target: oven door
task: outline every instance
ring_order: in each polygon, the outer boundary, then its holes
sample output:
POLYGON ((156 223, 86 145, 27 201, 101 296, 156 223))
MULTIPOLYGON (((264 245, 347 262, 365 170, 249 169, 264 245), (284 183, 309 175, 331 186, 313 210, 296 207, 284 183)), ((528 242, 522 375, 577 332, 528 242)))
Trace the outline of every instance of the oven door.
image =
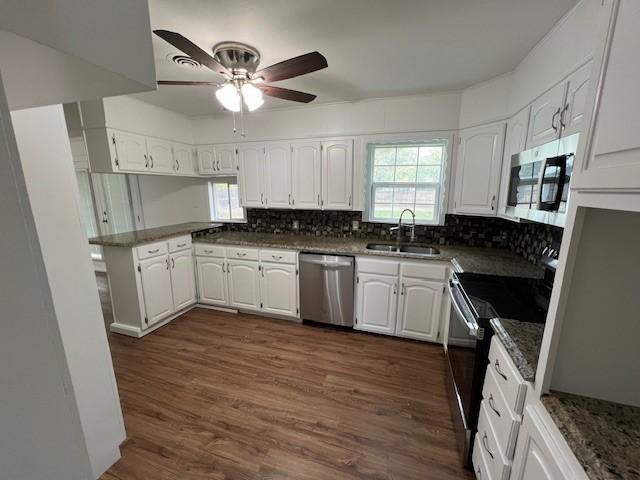
POLYGON ((471 417, 473 409, 473 389, 476 365, 476 351, 479 328, 477 314, 473 306, 461 287, 455 276, 448 284, 451 307, 446 354, 448 363, 447 382, 451 407, 454 420, 459 448, 463 459, 463 463, 467 464, 470 453, 473 424, 471 417))

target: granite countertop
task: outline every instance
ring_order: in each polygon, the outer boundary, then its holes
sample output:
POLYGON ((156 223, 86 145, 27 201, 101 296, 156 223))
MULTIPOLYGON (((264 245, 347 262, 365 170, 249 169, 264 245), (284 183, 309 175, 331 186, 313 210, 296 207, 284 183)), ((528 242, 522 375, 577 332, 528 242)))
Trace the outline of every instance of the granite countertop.
POLYGON ((544 325, 540 324, 509 319, 495 318, 490 321, 494 331, 505 347, 508 353, 525 381, 534 382, 540 350, 544 329, 544 325))
POLYGON ((337 238, 318 236, 312 236, 242 232, 218 232, 195 237, 195 242, 229 245, 237 245, 253 247, 294 249, 302 252, 332 254, 359 255, 366 255, 450 262, 454 260, 454 268, 458 273, 467 272, 529 278, 542 278, 543 270, 527 261, 509 250, 488 248, 434 245, 440 250, 440 254, 427 256, 422 255, 368 250, 365 246, 370 243, 392 243, 371 239, 349 238, 337 238))
POLYGON ((220 227, 222 224, 207 222, 191 222, 186 223, 120 233, 116 234, 99 236, 89 239, 89 243, 94 245, 124 247, 130 247, 179 235, 190 234, 199 231, 220 227))
POLYGON ((595 480, 635 480, 640 479, 640 408, 558 392, 552 391, 547 395, 543 396, 541 400, 570 447, 582 465, 590 479, 595 480))

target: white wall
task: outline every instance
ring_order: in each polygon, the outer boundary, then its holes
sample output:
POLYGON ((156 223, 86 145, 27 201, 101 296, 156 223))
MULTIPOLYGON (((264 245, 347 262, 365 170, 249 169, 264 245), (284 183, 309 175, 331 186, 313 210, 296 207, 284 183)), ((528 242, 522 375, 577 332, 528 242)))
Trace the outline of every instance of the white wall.
POLYGON ((510 117, 510 101, 512 94, 513 79, 511 73, 509 73, 463 90, 461 98, 461 104, 459 128, 467 128, 505 119, 510 117))
POLYGON ((209 205, 208 186, 208 179, 160 176, 138 175, 138 179, 146 229, 166 225, 195 221, 207 222, 211 220, 209 205))
POLYGON ((460 94, 456 92, 408 97, 398 97, 343 103, 316 105, 286 109, 257 111, 245 116, 246 139, 232 133, 232 115, 218 116, 196 117, 192 119, 195 144, 219 143, 332 136, 386 133, 454 130, 458 128, 460 104, 460 94))
POLYGON ((155 89, 155 71, 147 0, 47 0, 10 0, 0 2, 0 64, 11 109, 17 109, 148 90, 155 89))

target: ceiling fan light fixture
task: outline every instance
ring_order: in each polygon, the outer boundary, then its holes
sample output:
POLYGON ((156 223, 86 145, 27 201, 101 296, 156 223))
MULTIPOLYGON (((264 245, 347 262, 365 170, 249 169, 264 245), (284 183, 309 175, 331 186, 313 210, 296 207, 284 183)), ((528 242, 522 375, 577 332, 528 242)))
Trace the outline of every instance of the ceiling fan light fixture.
POLYGON ((249 111, 253 111, 263 105, 264 101, 262 91, 253 85, 249 83, 244 83, 241 88, 242 96, 247 107, 249 111))
POLYGON ((232 84, 228 83, 223 86, 216 91, 215 95, 217 99, 223 106, 226 109, 233 112, 239 112, 241 105, 241 100, 240 95, 236 87, 232 84))

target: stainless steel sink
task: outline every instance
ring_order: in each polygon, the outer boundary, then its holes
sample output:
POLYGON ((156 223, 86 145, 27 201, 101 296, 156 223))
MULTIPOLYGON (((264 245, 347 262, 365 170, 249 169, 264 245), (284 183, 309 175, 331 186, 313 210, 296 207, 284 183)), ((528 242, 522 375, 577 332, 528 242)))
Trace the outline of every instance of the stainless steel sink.
POLYGON ((372 243, 365 246, 369 250, 380 251, 394 253, 420 255, 428 256, 437 255, 440 253, 439 249, 430 246, 426 246, 403 244, 398 245, 394 244, 382 244, 372 243))

